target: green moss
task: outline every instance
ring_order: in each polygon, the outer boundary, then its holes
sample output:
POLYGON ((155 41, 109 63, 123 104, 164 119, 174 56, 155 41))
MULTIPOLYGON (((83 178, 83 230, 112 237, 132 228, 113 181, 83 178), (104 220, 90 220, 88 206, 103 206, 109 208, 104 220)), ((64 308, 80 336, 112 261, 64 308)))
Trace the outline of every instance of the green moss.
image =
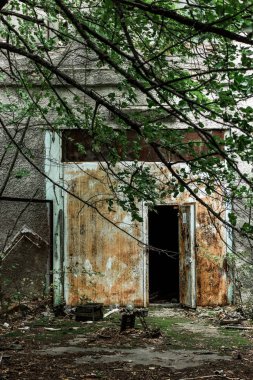
POLYGON ((213 347, 218 346, 219 348, 222 346, 227 349, 243 348, 244 347, 251 346, 251 342, 248 338, 241 335, 241 331, 231 330, 226 330, 222 328, 219 329, 220 335, 220 336, 212 341, 213 347))
MULTIPOLYGON (((248 347, 251 343, 247 337, 243 336, 241 331, 235 330, 228 330, 223 327, 219 327, 215 330, 207 320, 197 320, 192 317, 182 315, 170 317, 155 317, 151 316, 146 318, 146 322, 151 329, 160 328, 165 342, 168 348, 191 349, 197 349, 221 351, 248 347), (208 329, 210 329, 210 334, 208 334, 208 329)), ((18 337, 22 336, 23 340, 31 340, 44 343, 55 343, 68 341, 79 335, 85 336, 87 338, 98 331, 103 328, 112 328, 118 332, 120 328, 120 316, 114 313, 110 318, 93 323, 84 323, 73 320, 59 318, 51 320, 47 318, 41 318, 29 324, 30 329, 24 333, 20 330, 10 331, 4 334, 5 337, 18 337), (58 328, 59 330, 48 331, 44 327, 58 328)), ((132 347, 141 345, 139 339, 133 336, 131 342, 128 342, 132 347)), ((136 328, 141 330, 142 326, 139 319, 136 317, 136 328)))
POLYGON ((24 339, 33 339, 38 342, 45 342, 50 343, 50 342, 54 343, 68 340, 75 336, 82 335, 88 336, 95 333, 99 330, 104 327, 115 327, 119 320, 119 316, 117 315, 107 320, 103 320, 92 323, 87 323, 75 321, 76 320, 58 318, 52 319, 45 317, 36 320, 27 325, 30 327, 30 331, 25 333, 27 334, 20 333, 24 339), (50 331, 45 329, 46 327, 58 329, 50 331))
MULTIPOLYGON (((241 331, 230 330, 226 330, 222 328, 217 328, 216 334, 213 333, 209 335, 200 332, 192 331, 188 331, 190 330, 183 327, 187 323, 189 326, 190 319, 177 317, 168 317, 164 318, 158 317, 150 317, 146 319, 151 329, 152 328, 160 328, 164 336, 165 336, 167 345, 173 348, 216 350, 221 350, 240 348, 246 347, 250 345, 249 339, 241 335, 241 331)), ((207 330, 211 326, 207 324, 209 323, 194 321, 198 325, 200 325, 207 330)))
POLYGON ((23 333, 19 330, 14 330, 16 331, 11 331, 6 333, 1 336, 2 338, 3 336, 8 338, 9 337, 18 337, 23 336, 23 333))

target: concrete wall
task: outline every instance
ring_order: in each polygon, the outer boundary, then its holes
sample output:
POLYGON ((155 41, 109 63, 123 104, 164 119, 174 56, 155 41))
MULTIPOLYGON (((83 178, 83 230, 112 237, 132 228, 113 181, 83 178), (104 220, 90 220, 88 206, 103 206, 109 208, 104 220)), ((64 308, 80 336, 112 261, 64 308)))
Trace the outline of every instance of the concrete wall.
MULTIPOLYGON (((1 280, 2 286, 1 293, 3 298, 9 299, 42 297, 49 289, 50 245, 50 207, 48 203, 44 203, 34 202, 38 199, 45 199, 45 179, 19 152, 15 161, 16 147, 10 141, 2 129, 0 132, 0 159, 1 163, 0 168, 0 187, 3 199, 0 199, 0 251, 3 259, 2 264, 2 276, 1 280), (29 200, 23 202, 24 198, 29 200), (4 185, 7 180, 6 187, 4 185), (19 202, 16 198, 20 198, 19 202)), ((40 170, 44 171, 45 150, 44 145, 44 132, 39 129, 32 129, 28 131, 23 142, 23 150, 27 152, 34 163, 40 170)), ((8 129, 13 135, 15 132, 13 128, 8 129)), ((16 136, 17 141, 18 140, 21 133, 20 131, 16 136)))
MULTIPOLYGON (((54 252, 53 274, 54 278, 55 302, 65 301, 76 304, 82 295, 89 293, 90 298, 94 298, 91 293, 95 288, 88 284, 88 280, 82 281, 76 278, 74 273, 68 275, 70 256, 72 261, 77 257, 81 265, 93 254, 92 245, 96 245, 95 238, 99 244, 100 236, 106 233, 110 234, 108 224, 96 222, 99 218, 91 209, 87 209, 86 215, 78 214, 80 204, 62 189, 71 189, 76 176, 79 176, 83 169, 76 166, 72 173, 61 164, 61 139, 57 133, 51 133, 49 129, 45 132, 39 127, 29 128, 24 141, 24 145, 32 160, 49 178, 45 178, 19 154, 4 192, 3 196, 33 198, 53 200, 54 208, 53 222, 54 234, 53 248, 54 252), (80 222, 82 218, 90 235, 87 241, 82 240, 80 222), (73 253, 78 245, 83 247, 77 255, 73 253), (87 258, 83 254, 89 245, 90 247, 87 258), (92 223, 97 223, 97 231, 92 227, 92 223)), ((230 285, 224 264, 225 250, 225 245, 218 241, 217 236, 209 225, 210 221, 204 211, 199 209, 198 215, 199 231, 199 239, 203 242, 202 246, 203 256, 199 255, 198 260, 199 271, 197 295, 199 304, 223 304, 228 302, 227 292, 230 285), (218 263, 207 258, 212 254, 218 257, 218 263), (212 243, 215 247, 211 253, 207 251, 212 243)), ((22 205, 16 203, 8 204, 2 202, 1 223, 4 227, 0 231, 0 239, 1 247, 8 245, 24 225, 40 236, 44 241, 49 242, 49 222, 48 205, 31 205, 22 213, 22 205)), ((77 61, 75 56, 69 56, 64 63, 64 71, 71 76, 78 82, 105 95, 115 90, 118 79, 113 72, 106 67, 97 70, 94 62, 81 58, 77 61)), ((145 303, 145 290, 147 286, 145 276, 145 260, 143 256, 143 252, 135 247, 135 264, 131 266, 133 272, 138 265, 135 283, 132 283, 125 273, 117 283, 121 282, 122 304, 132 300, 133 292, 139 304, 145 303), (124 285, 124 281, 129 283, 124 285), (138 290, 136 286, 138 281, 138 290)), ((36 251, 34 244, 27 246, 27 239, 22 242, 23 246, 15 247, 10 258, 15 265, 15 256, 20 264, 23 251, 29 252, 29 256, 40 255, 40 249, 36 251)), ((5 179, 12 162, 12 158, 15 153, 15 147, 11 147, 0 166, 1 184, 5 179)), ((48 247, 45 242, 43 258, 40 264, 34 259, 35 272, 41 265, 41 272, 44 276, 48 247)), ((87 189, 86 197, 92 197, 96 188, 87 180, 83 180, 83 188, 87 189)), ((69 95, 68 90, 74 90, 68 86, 64 87, 56 79, 53 84, 62 95, 69 95)), ((103 272, 99 278, 102 287, 96 289, 97 300, 103 300, 98 290, 106 287, 106 280, 103 272)), ((4 141, 0 146, 0 160, 8 141, 1 130, 0 141, 4 141)), ((108 259, 113 258, 109 254, 110 248, 107 243, 100 251, 98 260, 102 260, 104 250, 108 253, 108 259)), ((116 123, 107 110, 101 111, 113 127, 116 123)), ((183 128, 182 124, 170 119, 169 126, 175 128, 183 128)), ((118 296, 103 298, 106 303, 113 302, 119 300, 118 296)), ((146 107, 146 100, 140 96, 138 107, 146 107)), ((24 276, 26 276, 27 266, 31 267, 26 255, 24 276)), ((60 49, 52 58, 57 62, 61 53, 60 49)), ((120 237, 121 245, 129 245, 128 240, 120 237)), ((138 239, 144 236, 138 228, 135 232, 138 239)), ((213 128, 218 126, 210 122, 206 128, 213 128)), ((53 121, 56 114, 52 112, 48 117, 53 121)), ((25 60, 21 59, 19 64, 25 68, 25 60)), ((36 122, 39 126, 38 120, 33 119, 31 125, 36 122)), ((127 253, 122 253, 123 263, 127 253)), ((114 271, 119 271, 119 261, 114 271)), ((82 95, 84 100, 94 103, 82 95)), ((123 215, 119 218, 127 218, 130 216, 123 215)), ((76 193, 80 196, 80 187, 76 193)), ((14 129, 10 126, 10 130, 14 133, 14 129)), ((39 87, 35 77, 35 84, 39 87)), ((41 281, 40 275, 37 281, 41 281)))

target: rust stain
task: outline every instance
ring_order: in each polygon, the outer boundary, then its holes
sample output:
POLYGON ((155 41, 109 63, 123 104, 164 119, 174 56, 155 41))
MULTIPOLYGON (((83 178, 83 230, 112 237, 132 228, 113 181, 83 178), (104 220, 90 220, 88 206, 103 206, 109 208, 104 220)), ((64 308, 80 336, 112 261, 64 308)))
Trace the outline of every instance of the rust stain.
MULTIPOLYGON (((67 201, 68 215, 68 224, 67 228, 68 234, 68 279, 69 287, 68 291, 69 297, 67 302, 72 305, 85 300, 100 302, 107 304, 125 304, 131 302, 139 306, 143 305, 142 270, 142 250, 136 241, 119 230, 99 215, 97 211, 85 205, 70 196, 67 201)), ((103 178, 104 173, 98 170, 90 170, 88 175, 73 177, 71 181, 71 186, 75 187, 76 193, 79 197, 94 199, 94 204, 99 210, 104 215, 114 223, 120 225, 137 238, 141 239, 141 224, 131 222, 126 212, 118 209, 116 213, 108 211, 108 205, 104 199, 108 197, 108 187, 103 178)))
MULTIPOLYGON (((198 227, 196 230, 196 240, 198 248, 197 253, 197 305, 204 306, 224 305, 228 304, 227 293, 229 283, 226 262, 226 247, 224 242, 225 238, 225 233, 224 228, 221 222, 212 220, 206 209, 202 206, 198 204, 197 209, 197 221, 198 227)), ((212 198, 207 198, 204 200, 217 210, 222 208, 222 200, 215 200, 215 203, 210 204, 212 198)))
MULTIPOLYGON (((131 302, 138 306, 144 306, 144 293, 149 291, 144 288, 144 249, 135 240, 123 233, 105 220, 94 210, 86 206, 72 197, 67 197, 67 270, 68 296, 67 303, 74 305, 84 300, 101 302, 107 305, 112 304, 119 304, 124 305, 131 302)), ((224 305, 228 303, 227 294, 229 283, 228 269, 226 259, 225 231, 220 222, 213 221, 208 212, 201 204, 195 204, 195 211, 194 259, 196 267, 196 303, 200 306, 224 305)), ((97 167, 93 169, 85 169, 86 173, 69 169, 66 173, 71 187, 77 195, 85 199, 92 199, 99 211, 114 223, 118 224, 138 239, 142 240, 143 224, 131 222, 127 213, 118 208, 116 212, 109 212, 107 203, 105 200, 108 196, 108 188, 106 175, 97 167)), ((180 285, 180 296, 182 303, 189 296, 190 272, 190 266, 187 262, 187 233, 185 229, 180 242, 181 262, 180 285)), ((166 203, 181 207, 193 202, 188 193, 184 193, 175 198, 167 198, 166 203)), ((204 201, 217 210, 221 212, 222 204, 222 199, 214 199, 205 196, 204 201)), ((161 174, 167 177, 168 173, 161 174)))

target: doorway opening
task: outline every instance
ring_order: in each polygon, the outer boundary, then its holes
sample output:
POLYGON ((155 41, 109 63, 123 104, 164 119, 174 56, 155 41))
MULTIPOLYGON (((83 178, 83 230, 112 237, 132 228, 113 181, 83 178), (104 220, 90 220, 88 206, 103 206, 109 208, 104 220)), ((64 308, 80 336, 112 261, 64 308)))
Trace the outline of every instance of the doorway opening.
POLYGON ((149 247, 149 303, 179 303, 179 233, 178 210, 178 206, 169 206, 156 206, 153 210, 148 212, 149 247))

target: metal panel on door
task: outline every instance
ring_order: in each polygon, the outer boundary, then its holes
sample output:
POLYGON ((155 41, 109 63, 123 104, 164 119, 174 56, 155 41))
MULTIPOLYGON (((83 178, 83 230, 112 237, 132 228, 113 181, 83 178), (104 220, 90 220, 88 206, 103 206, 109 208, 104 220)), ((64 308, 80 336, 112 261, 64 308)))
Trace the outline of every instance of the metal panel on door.
POLYGON ((179 212, 179 243, 180 259, 179 263, 180 269, 180 304, 193 308, 197 307, 196 306, 196 274, 195 251, 195 209, 194 205, 185 205, 180 207, 179 212))

